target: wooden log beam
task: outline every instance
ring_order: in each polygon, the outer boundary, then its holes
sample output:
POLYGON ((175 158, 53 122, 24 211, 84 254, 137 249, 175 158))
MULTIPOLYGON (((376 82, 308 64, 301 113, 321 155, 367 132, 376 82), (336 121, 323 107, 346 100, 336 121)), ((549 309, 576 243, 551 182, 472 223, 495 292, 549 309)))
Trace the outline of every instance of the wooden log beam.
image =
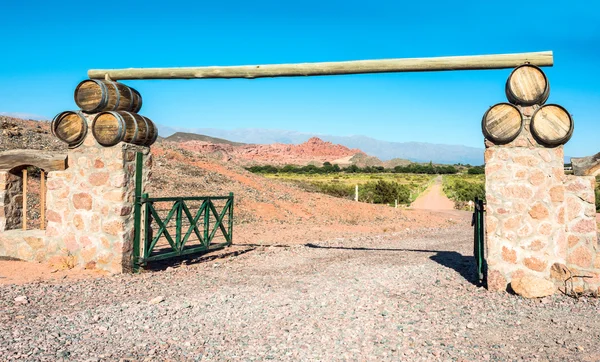
POLYGON ((571 161, 574 175, 579 176, 595 176, 600 175, 600 152, 595 155, 586 157, 578 158, 571 158, 571 161))
POLYGON ((35 166, 47 172, 65 170, 67 163, 67 155, 63 154, 58 154, 45 151, 35 150, 28 150, 18 149, 16 150, 12 150, 0 152, 0 170, 9 170, 16 167, 28 165, 35 166))
POLYGON ((137 79, 183 79, 240 78, 250 79, 268 77, 316 76, 379 73, 413 72, 459 70, 473 70, 514 68, 525 63, 529 63, 541 67, 553 65, 553 56, 552 51, 507 54, 421 58, 409 58, 332 62, 285 64, 253 65, 241 66, 217 66, 173 68, 139 68, 117 69, 93 69, 88 71, 89 78, 96 79, 128 80, 137 79))

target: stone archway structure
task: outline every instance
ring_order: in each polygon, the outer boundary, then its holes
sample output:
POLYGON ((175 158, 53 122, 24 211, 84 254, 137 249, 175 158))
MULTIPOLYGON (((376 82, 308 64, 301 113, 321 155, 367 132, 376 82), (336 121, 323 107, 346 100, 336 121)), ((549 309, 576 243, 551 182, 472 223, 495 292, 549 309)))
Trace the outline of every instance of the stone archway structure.
MULTIPOLYGON (((134 232, 133 212, 135 184, 135 156, 138 151, 143 154, 144 167, 141 185, 146 186, 151 170, 152 162, 149 148, 121 142, 114 146, 107 148, 98 144, 89 132, 78 146, 69 149, 66 155, 54 155, 35 150, 12 150, 0 154, 0 227, 0 255, 37 262, 69 258, 69 263, 83 267, 104 270, 113 273, 120 273, 130 270, 134 232), (18 175, 10 171, 25 165, 33 165, 47 172, 46 210, 47 226, 45 230, 21 230, 21 210, 15 203, 21 202, 19 195, 22 189, 22 181, 18 175)), ((85 119, 91 126, 92 116, 85 115, 85 119)))
MULTIPOLYGON (((506 290, 508 285, 527 276, 535 281, 558 286, 573 275, 585 275, 574 280, 577 290, 598 292, 600 287, 600 261, 595 218, 594 177, 565 175, 563 145, 548 147, 541 144, 531 135, 531 117, 548 98, 546 93, 545 98, 533 105, 517 105, 522 118, 518 136, 507 142, 486 141, 485 162, 487 205, 486 224, 488 287, 493 290, 506 290)), ((133 218, 135 164, 136 152, 144 153, 142 181, 147 182, 152 162, 149 148, 123 142, 103 148, 86 129, 91 128, 94 114, 84 114, 83 127, 76 128, 81 139, 77 138, 68 153, 68 168, 48 173, 48 226, 43 236, 44 258, 68 254, 76 258, 76 264, 117 272, 127 271, 131 265, 134 224, 133 218)), ((120 101, 119 89, 129 89, 115 80, 138 79, 183 79, 287 77, 423 71, 505 69, 526 65, 553 66, 553 52, 532 53, 411 59, 397 59, 338 62, 215 67, 90 70, 87 75, 96 83, 106 80, 99 107, 92 111, 138 111, 140 106, 126 110, 120 101)), ((6 172, 0 173, 0 192, 14 181, 6 172)), ((134 92, 130 90, 128 99, 132 102, 134 92)))

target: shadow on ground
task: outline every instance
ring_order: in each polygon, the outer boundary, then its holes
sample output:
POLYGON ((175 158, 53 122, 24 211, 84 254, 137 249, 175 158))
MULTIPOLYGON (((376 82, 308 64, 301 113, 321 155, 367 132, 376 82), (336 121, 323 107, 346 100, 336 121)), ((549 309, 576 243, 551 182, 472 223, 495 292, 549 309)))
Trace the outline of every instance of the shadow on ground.
POLYGON ((472 256, 465 256, 455 251, 446 251, 422 249, 387 248, 352 247, 332 246, 325 246, 309 243, 304 245, 309 248, 346 250, 359 251, 399 252, 409 252, 428 253, 435 254, 429 257, 431 260, 443 266, 454 270, 460 274, 463 278, 472 284, 477 286, 481 286, 477 278, 475 258, 472 256))
MULTIPOLYGON (((175 268, 181 267, 183 265, 192 265, 210 262, 216 260, 239 256, 255 250, 257 248, 253 246, 246 246, 241 249, 228 252, 223 252, 223 250, 211 251, 204 253, 190 254, 188 255, 150 262, 142 269, 145 271, 163 271, 170 267, 175 268)), ((240 244, 235 246, 241 246, 240 244)))

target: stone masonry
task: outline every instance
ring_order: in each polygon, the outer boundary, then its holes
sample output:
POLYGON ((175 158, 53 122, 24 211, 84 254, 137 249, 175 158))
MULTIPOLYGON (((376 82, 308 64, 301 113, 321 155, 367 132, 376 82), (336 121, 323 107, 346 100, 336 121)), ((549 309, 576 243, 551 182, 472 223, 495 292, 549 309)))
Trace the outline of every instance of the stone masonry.
POLYGON ((0 232, 8 230, 16 229, 21 227, 22 203, 22 177, 16 173, 22 171, 18 170, 12 170, 10 171, 0 171, 0 232))
POLYGON ((595 185, 595 176, 568 176, 565 185, 565 208, 567 247, 567 254, 566 265, 573 276, 586 276, 586 278, 574 277, 573 285, 576 292, 593 291, 600 293, 600 255, 598 251, 598 236, 597 231, 594 189, 595 185))
POLYGON ((575 278, 578 290, 597 292, 600 285, 600 257, 596 258, 597 241, 594 199, 594 181, 592 177, 567 176, 564 172, 564 147, 547 148, 538 144, 531 135, 529 126, 531 115, 538 106, 520 107, 524 117, 525 125, 520 135, 513 141, 505 145, 497 145, 486 139, 485 164, 486 186, 486 257, 488 265, 488 289, 493 290, 505 290, 512 279, 525 276, 532 276, 548 280, 552 277, 557 287, 563 287, 567 274, 591 276, 593 278, 575 278))
MULTIPOLYGON (((149 148, 123 143, 108 148, 98 145, 90 131, 81 146, 68 151, 68 166, 66 170, 49 172, 47 177, 46 210, 47 226, 41 242, 35 243, 35 247, 24 241, 24 235, 0 234, 0 252, 20 259, 41 261, 64 258, 68 258, 77 266, 100 269, 113 273, 128 272, 131 262, 134 233, 134 208, 136 152, 144 153, 143 185, 147 184, 152 165, 152 159, 149 148), (8 245, 7 237, 12 244, 8 245)), ((87 115, 89 130, 94 115, 87 115)), ((0 174, 0 180, 6 180, 8 176, 0 174)), ((0 186, 9 184, 0 181, 0 186)))

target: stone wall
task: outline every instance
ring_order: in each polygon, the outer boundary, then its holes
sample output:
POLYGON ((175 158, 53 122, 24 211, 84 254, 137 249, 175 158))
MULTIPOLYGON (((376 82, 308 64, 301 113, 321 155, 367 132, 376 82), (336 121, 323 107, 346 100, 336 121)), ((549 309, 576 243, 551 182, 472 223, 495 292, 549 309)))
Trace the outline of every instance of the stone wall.
MULTIPOLYGON (((131 265, 134 233, 134 211, 136 152, 144 153, 143 185, 147 185, 152 165, 152 159, 149 148, 123 143, 108 148, 98 145, 90 131, 82 145, 68 151, 68 168, 63 171, 52 171, 47 174, 46 212, 47 224, 45 232, 41 230, 0 232, 0 254, 26 260, 44 261, 68 258, 74 265, 89 268, 94 268, 116 273, 128 271, 131 265)), ((0 200, 19 202, 21 190, 16 187, 20 184, 8 173, 0 173, 0 200)), ((91 129, 92 116, 87 116, 89 129, 91 129)))
POLYGON ((152 164, 149 148, 123 143, 107 148, 98 144, 90 132, 81 146, 68 152, 68 170, 49 173, 47 184, 47 200, 48 204, 47 217, 46 242, 49 255, 62 255, 66 253, 75 257, 76 264, 91 268, 103 269, 113 273, 120 273, 128 270, 130 266, 134 234, 133 210, 135 189, 136 151, 144 153, 143 185, 147 183, 152 164))
MULTIPOLYGON (((594 202, 594 179, 564 175, 564 147, 548 148, 538 144, 530 133, 530 116, 538 106, 520 107, 524 117, 524 127, 520 135, 513 141, 504 145, 498 145, 486 140, 485 160, 486 190, 486 257, 488 265, 488 289, 493 290, 506 290, 511 280, 527 275, 549 280, 557 266, 588 273, 593 276, 582 290, 597 291, 596 283, 600 261, 595 259, 597 241, 594 202)), ((564 283, 564 278, 555 280, 557 287, 564 283)))
POLYGON ((19 229, 10 230, 0 233, 0 255, 15 258, 22 260, 42 262, 47 259, 45 240, 45 234, 44 230, 36 229, 23 231, 20 227, 19 229))
POLYGON ((566 265, 571 275, 584 277, 573 277, 573 286, 576 292, 591 291, 600 292, 600 256, 597 249, 598 244, 594 190, 595 186, 595 177, 591 176, 586 177, 580 176, 568 176, 565 185, 565 199, 567 251, 566 265))
POLYGON ((7 230, 16 229, 22 227, 22 177, 15 172, 20 172, 20 170, 15 170, 11 171, 7 170, 5 171, 0 171, 0 232, 7 230))

